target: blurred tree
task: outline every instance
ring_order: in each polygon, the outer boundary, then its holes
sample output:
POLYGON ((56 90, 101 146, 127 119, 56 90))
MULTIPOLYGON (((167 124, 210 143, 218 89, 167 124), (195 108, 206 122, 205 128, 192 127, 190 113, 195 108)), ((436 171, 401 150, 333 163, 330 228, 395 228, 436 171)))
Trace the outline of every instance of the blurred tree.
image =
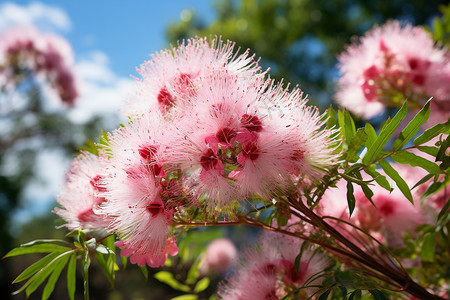
POLYGON ((181 20, 168 26, 167 35, 170 42, 174 43, 178 40, 195 36, 221 35, 225 39, 233 40, 244 49, 250 48, 258 56, 262 57, 262 66, 271 68, 271 74, 278 80, 283 78, 288 82, 299 85, 312 99, 320 107, 328 106, 334 87, 333 79, 336 75, 335 66, 336 62, 335 55, 341 52, 352 36, 361 35, 375 24, 381 24, 392 18, 409 21, 415 24, 423 24, 429 22, 431 18, 439 13, 438 8, 439 4, 447 4, 447 0, 435 0, 426 1, 420 0, 370 1, 340 0, 245 0, 239 1, 219 0, 214 3, 218 19, 208 25, 192 11, 186 10, 181 15, 181 20))
MULTIPOLYGON (((79 92, 73 64, 71 46, 59 36, 42 33, 32 27, 14 27, 0 33, 0 240, 0 255, 1 257, 18 244, 13 240, 17 233, 12 231, 12 217, 17 208, 24 208, 29 202, 23 201, 25 188, 32 182, 42 182, 41 173, 49 170, 38 170, 39 160, 42 154, 54 153, 70 158, 75 152, 77 145, 83 144, 85 140, 97 137, 102 126, 102 118, 96 117, 84 124, 74 123, 67 113, 76 102, 79 92)), ((1 299, 10 298, 12 279, 11 264, 0 261, 0 283, 1 299)), ((33 236, 49 236, 49 230, 46 234, 33 236)))

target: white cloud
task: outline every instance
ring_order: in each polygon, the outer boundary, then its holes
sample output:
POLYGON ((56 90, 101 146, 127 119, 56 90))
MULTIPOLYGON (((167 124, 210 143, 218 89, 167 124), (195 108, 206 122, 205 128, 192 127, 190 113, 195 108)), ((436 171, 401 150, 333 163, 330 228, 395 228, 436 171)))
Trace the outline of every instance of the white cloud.
POLYGON ((47 29, 69 30, 71 27, 71 22, 68 16, 64 10, 53 6, 49 6, 38 2, 33 2, 26 6, 20 6, 11 2, 7 2, 0 5, 0 30, 4 29, 10 26, 19 24, 26 25, 36 24, 47 29))
MULTIPOLYGON (((95 115, 108 114, 113 114, 117 113, 124 100, 128 97, 134 85, 134 80, 127 78, 117 76, 109 67, 109 58, 103 53, 97 50, 78 62, 75 67, 77 72, 81 79, 81 96, 76 101, 75 107, 71 109, 70 116, 73 121, 79 123, 85 122, 95 115)), ((117 119, 118 123, 121 120, 117 119)))

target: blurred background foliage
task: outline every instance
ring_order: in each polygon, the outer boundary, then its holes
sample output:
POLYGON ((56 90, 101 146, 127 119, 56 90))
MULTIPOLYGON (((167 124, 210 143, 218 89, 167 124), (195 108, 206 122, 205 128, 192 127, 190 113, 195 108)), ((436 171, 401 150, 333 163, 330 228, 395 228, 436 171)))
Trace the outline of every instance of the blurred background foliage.
MULTIPOLYGON (((435 37, 449 44, 450 8, 446 0, 397 0, 385 1, 325 0, 245 0, 239 1, 219 0, 214 3, 217 19, 208 25, 195 11, 186 9, 181 15, 179 22, 167 25, 167 41, 175 45, 178 40, 195 36, 221 36, 225 39, 233 40, 242 49, 249 49, 262 59, 260 63, 264 69, 270 67, 271 77, 300 86, 315 105, 322 109, 330 105, 334 87, 334 80, 337 76, 336 57, 350 41, 352 36, 359 36, 376 24, 382 24, 391 19, 405 20, 417 25, 427 25, 432 29, 435 37), (446 17, 439 20, 435 18, 442 14, 446 17)), ((55 229, 56 216, 51 213, 31 220, 16 233, 11 232, 11 214, 23 205, 23 191, 36 177, 35 167, 37 154, 48 149, 59 149, 69 158, 74 156, 77 145, 81 145, 87 139, 98 140, 103 124, 100 116, 82 125, 71 122, 66 115, 66 110, 47 112, 44 108, 45 99, 38 87, 28 86, 27 93, 22 95, 29 101, 20 111, 1 115, 2 122, 6 120, 12 125, 9 130, 2 129, 0 136, 0 252, 2 256, 8 251, 22 243, 41 238, 61 238, 67 232, 55 229)), ((91 299, 169 299, 181 293, 150 277, 144 281, 140 269, 131 264, 123 271, 117 273, 116 290, 112 289, 96 265, 91 268, 91 299)), ((37 258, 29 256, 0 261, 0 290, 2 299, 23 299, 26 295, 11 296, 11 281, 37 258)), ((63 276, 51 298, 62 299, 68 297, 63 276)), ((235 240, 238 244, 248 239, 249 230, 243 229, 235 240)), ((186 254, 185 260, 191 264, 200 251, 194 249, 186 254)), ((80 280, 77 286, 77 299, 82 299, 82 288, 80 280)), ((214 292, 213 284, 205 292, 205 296, 214 292)), ((237 233, 228 231, 220 234, 229 236, 237 233)), ((35 293, 30 298, 39 298, 41 293, 35 293)), ((209 239, 215 238, 217 234, 212 234, 209 239)), ((153 274, 159 270, 149 270, 153 274)))
POLYGON ((440 14, 439 7, 448 4, 448 1, 436 0, 416 0, 406 1, 402 0, 386 1, 322 0, 244 0, 240 1, 218 0, 214 4, 218 19, 207 25, 195 11, 187 10, 181 15, 181 20, 177 23, 168 24, 167 34, 169 41, 175 45, 178 40, 196 36, 210 36, 219 35, 233 41, 244 50, 248 48, 260 58, 263 68, 271 68, 270 75, 277 80, 281 79, 294 85, 298 84, 305 93, 309 94, 311 101, 322 109, 328 107, 334 90, 334 80, 338 75, 335 67, 337 54, 342 52, 353 36, 361 36, 375 24, 382 24, 391 19, 407 21, 417 25, 430 23, 432 19, 440 14))

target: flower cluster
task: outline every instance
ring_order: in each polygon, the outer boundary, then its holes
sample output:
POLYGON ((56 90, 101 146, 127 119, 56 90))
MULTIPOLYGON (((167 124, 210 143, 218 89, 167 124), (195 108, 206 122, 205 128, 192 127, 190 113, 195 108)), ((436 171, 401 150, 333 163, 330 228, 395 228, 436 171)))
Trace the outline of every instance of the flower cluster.
POLYGON ((45 76, 59 96, 61 100, 69 105, 73 105, 79 93, 78 80, 74 71, 74 60, 72 50, 68 42, 61 37, 53 34, 43 33, 32 27, 27 27, 21 26, 12 28, 0 33, 0 86, 2 89, 9 90, 15 87, 20 80, 30 72, 40 75, 45 76))
POLYGON ((421 27, 414 27, 409 24, 403 25, 397 21, 391 21, 382 26, 376 26, 353 44, 348 47, 338 58, 341 76, 338 82, 338 90, 335 96, 336 101, 363 119, 369 119, 378 115, 383 112, 385 107, 397 107, 407 99, 409 104, 414 108, 421 107, 429 98, 433 98, 432 104, 438 114, 439 121, 445 121, 449 118, 450 104, 450 63, 448 51, 435 46, 431 35, 421 27))
POLYGON ((218 292, 220 299, 231 299, 235 300, 252 299, 281 299, 284 295, 294 292, 291 296, 300 299, 305 299, 313 294, 317 287, 322 281, 321 274, 330 263, 325 254, 315 251, 311 246, 307 245, 299 238, 266 231, 260 237, 257 248, 248 248, 243 255, 241 263, 235 271, 233 276, 229 278, 227 284, 222 284, 219 288, 218 292))
MULTIPOLYGON (((293 188, 303 179, 318 181, 337 161, 335 131, 324 128, 323 117, 316 108, 307 106, 307 100, 298 88, 289 90, 266 79, 257 62, 247 51, 241 54, 233 53, 234 44, 217 39, 210 43, 204 38, 188 40, 171 49, 156 54, 138 70, 142 77, 137 81, 138 91, 122 110, 130 119, 129 123, 109 134, 97 160, 98 169, 77 175, 78 171, 71 171, 59 202, 64 207, 55 211, 68 222, 67 228, 85 228, 85 219, 93 220, 93 215, 102 217, 100 223, 107 222, 106 230, 117 235, 121 241, 115 244, 122 248, 122 256, 130 256, 131 262, 155 267, 162 265, 169 254, 174 255, 177 251, 172 225, 189 209, 201 209, 207 217, 223 213, 231 220, 235 217, 235 203, 242 204, 255 198, 270 202, 275 193, 293 188), (85 186, 84 194, 76 193, 81 200, 73 200, 74 185, 85 186), (85 201, 86 205, 81 209, 74 201, 85 201)), ((81 154, 81 156, 95 160, 93 155, 81 154)))

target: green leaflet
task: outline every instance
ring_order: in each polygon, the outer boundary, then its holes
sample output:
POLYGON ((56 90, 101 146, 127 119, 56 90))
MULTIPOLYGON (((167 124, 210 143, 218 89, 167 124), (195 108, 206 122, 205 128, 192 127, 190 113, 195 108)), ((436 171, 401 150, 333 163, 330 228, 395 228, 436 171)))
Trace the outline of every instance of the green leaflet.
POLYGON ((76 257, 77 259, 76 253, 73 253, 70 258, 70 260, 68 264, 67 273, 67 285, 69 297, 70 300, 74 300, 76 288, 76 257))
POLYGON ((438 174, 442 173, 438 165, 422 157, 416 155, 412 153, 405 150, 400 150, 392 155, 391 158, 395 161, 399 163, 409 165, 415 167, 420 167, 432 174, 438 174))
POLYGON ((424 106, 414 117, 400 133, 398 138, 394 142, 392 150, 395 151, 400 149, 411 139, 417 134, 421 126, 428 120, 430 113, 430 104, 431 98, 424 106))
POLYGON ((442 133, 449 134, 450 128, 450 121, 445 122, 447 123, 441 123, 434 126, 426 130, 418 137, 414 140, 414 145, 419 145, 425 143, 429 141, 438 135, 442 133))
POLYGON ((397 129, 401 121, 405 118, 407 111, 407 107, 406 102, 397 113, 392 120, 387 123, 381 131, 379 135, 375 141, 370 145, 366 144, 367 151, 362 161, 366 165, 370 165, 380 152, 384 146, 389 140, 397 129))
POLYGON ((397 186, 403 194, 410 202, 414 204, 412 196, 409 188, 406 182, 401 177, 396 170, 394 170, 392 166, 384 160, 379 162, 380 165, 387 175, 392 179, 393 179, 397 186))
POLYGON ((46 243, 42 243, 44 244, 31 244, 31 246, 25 246, 23 245, 19 247, 12 250, 5 255, 4 258, 16 256, 25 254, 38 253, 47 253, 56 252, 60 253, 72 250, 72 248, 67 247, 54 244, 46 243))

